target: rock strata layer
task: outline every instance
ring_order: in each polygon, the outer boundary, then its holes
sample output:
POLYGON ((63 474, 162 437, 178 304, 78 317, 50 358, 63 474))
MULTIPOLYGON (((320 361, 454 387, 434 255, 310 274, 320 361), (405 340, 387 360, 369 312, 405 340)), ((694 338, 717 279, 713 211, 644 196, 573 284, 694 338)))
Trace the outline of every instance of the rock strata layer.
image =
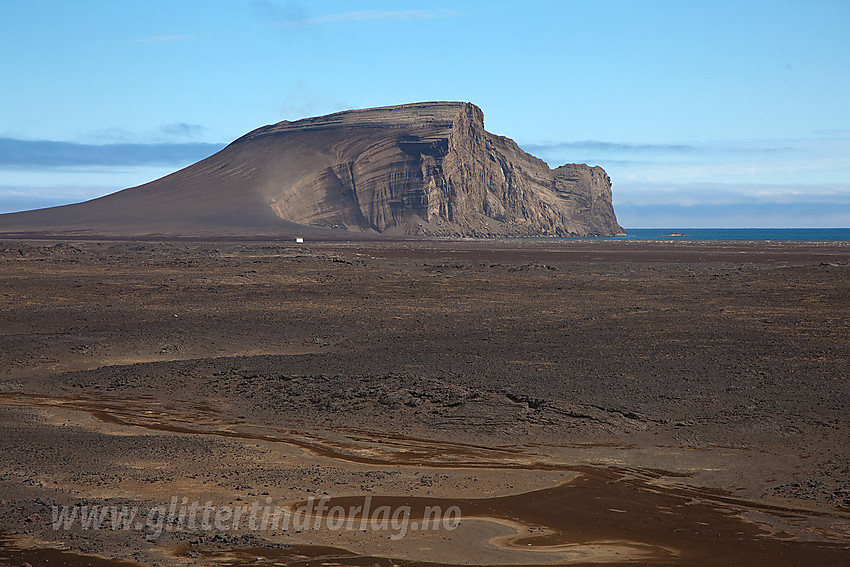
POLYGON ((47 230, 58 232, 121 234, 283 234, 304 228, 404 235, 472 237, 501 236, 606 236, 622 233, 613 210, 610 178, 602 168, 571 164, 552 169, 544 162, 521 150, 514 141, 485 131, 482 111, 473 104, 457 102, 433 102, 344 112, 292 122, 286 121, 254 130, 207 159, 158 180, 85 203, 0 216, 0 232, 47 230))

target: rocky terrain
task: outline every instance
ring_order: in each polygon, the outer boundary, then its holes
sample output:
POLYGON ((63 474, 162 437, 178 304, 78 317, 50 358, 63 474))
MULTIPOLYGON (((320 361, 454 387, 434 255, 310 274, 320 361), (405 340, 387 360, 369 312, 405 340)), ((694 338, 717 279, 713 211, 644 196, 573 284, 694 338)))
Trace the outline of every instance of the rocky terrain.
POLYGON ((570 164, 551 170, 547 164, 521 150, 512 140, 486 132, 482 110, 469 103, 433 102, 353 111, 266 126, 243 136, 215 155, 164 178, 84 203, 23 213, 0 215, 0 233, 103 235, 277 236, 347 234, 352 231, 364 234, 452 236, 537 236, 614 235, 622 232, 613 210, 610 178, 602 168, 570 164))
POLYGON ((238 242, 91 241, 0 242, 0 565, 49 564, 116 566, 81 553, 154 565, 457 565, 648 564, 681 565, 846 565, 850 554, 850 327, 850 300, 846 294, 850 256, 846 243, 741 243, 573 241, 238 242), (394 541, 386 531, 174 529, 150 538, 149 530, 52 529, 52 506, 140 506, 145 510, 176 497, 238 507, 261 498, 296 504, 316 495, 344 504, 369 496, 384 504, 459 506, 464 516, 457 531, 414 532, 394 541))

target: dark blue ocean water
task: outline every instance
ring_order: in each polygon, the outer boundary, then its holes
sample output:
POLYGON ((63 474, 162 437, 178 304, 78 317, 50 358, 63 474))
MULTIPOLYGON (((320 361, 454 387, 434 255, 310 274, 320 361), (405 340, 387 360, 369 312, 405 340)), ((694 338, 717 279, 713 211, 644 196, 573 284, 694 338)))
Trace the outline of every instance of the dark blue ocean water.
POLYGON ((626 229, 627 235, 622 237, 613 237, 612 240, 694 240, 745 241, 850 241, 850 228, 672 228, 656 229, 626 229), (684 236, 670 236, 674 233, 678 233, 684 236))

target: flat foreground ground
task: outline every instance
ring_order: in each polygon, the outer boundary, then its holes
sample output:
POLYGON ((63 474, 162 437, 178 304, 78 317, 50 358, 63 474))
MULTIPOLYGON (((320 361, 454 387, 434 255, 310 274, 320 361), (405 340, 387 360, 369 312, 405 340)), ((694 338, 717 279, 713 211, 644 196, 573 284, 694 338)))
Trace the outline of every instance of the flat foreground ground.
POLYGON ((850 247, 847 243, 657 243, 610 241, 231 242, 9 241, 0 244, 0 565, 119 565, 119 560, 154 565, 548 565, 553 564, 850 565, 850 247), (193 501, 212 511, 206 520, 189 521, 193 501), (269 511, 293 510, 290 523, 269 523, 269 511), (111 516, 123 507, 139 513, 124 525, 111 516), (429 524, 437 507, 444 521, 429 524))

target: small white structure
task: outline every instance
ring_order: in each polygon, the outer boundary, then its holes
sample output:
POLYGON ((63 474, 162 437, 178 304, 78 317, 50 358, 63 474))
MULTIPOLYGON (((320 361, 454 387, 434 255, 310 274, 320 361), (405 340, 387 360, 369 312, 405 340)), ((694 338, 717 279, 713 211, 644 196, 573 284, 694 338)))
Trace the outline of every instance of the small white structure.
POLYGON ((294 242, 297 243, 303 243, 304 241, 303 237, 295 237, 294 242))

